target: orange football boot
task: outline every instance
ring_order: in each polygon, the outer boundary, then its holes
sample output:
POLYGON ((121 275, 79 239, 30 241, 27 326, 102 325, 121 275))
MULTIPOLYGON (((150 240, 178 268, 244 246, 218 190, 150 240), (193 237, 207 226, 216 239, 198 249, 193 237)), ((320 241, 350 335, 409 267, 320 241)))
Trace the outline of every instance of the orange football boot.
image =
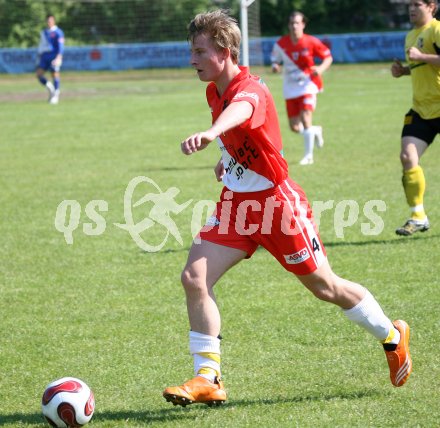
POLYGON ((395 349, 393 350, 386 350, 391 345, 384 345, 385 352, 390 370, 390 378, 393 385, 399 387, 405 384, 409 377, 412 371, 412 362, 409 351, 409 341, 410 329, 407 323, 402 320, 397 320, 393 322, 394 327, 400 332, 400 340, 395 349))
POLYGON ((164 390, 163 395, 167 402, 171 402, 175 405, 180 405, 183 407, 190 404, 197 403, 207 404, 208 406, 219 405, 223 404, 227 398, 223 383, 220 379, 216 378, 214 382, 212 382, 201 376, 197 376, 180 386, 169 387, 164 390))

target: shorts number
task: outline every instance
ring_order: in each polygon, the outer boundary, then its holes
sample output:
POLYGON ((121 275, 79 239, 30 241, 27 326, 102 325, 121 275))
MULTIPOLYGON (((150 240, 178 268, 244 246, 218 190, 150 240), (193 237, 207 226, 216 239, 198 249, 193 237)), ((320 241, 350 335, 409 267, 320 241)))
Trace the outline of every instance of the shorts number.
POLYGON ((319 251, 320 249, 320 247, 316 238, 313 238, 312 241, 312 247, 314 252, 319 251))

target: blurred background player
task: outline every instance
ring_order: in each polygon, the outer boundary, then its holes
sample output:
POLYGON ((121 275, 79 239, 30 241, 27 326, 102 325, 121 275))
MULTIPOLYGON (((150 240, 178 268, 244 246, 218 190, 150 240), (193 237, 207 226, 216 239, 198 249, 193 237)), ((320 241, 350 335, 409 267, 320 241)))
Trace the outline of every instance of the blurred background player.
POLYGON ((53 104, 57 104, 59 100, 60 88, 60 70, 62 62, 64 47, 64 33, 56 24, 54 16, 48 13, 47 18, 47 28, 41 31, 40 36, 40 42, 38 48, 38 60, 36 73, 38 80, 49 90, 49 103, 53 104), (53 83, 49 81, 45 78, 44 73, 49 70, 52 75, 53 83))
POLYGON ((323 90, 323 84, 321 76, 330 66, 333 60, 329 49, 317 38, 303 33, 308 19, 300 12, 293 12, 289 19, 289 34, 282 37, 276 42, 271 53, 272 71, 278 73, 281 69, 280 65, 283 64, 283 93, 285 99, 290 128, 294 132, 302 134, 304 139, 304 156, 300 163, 302 165, 308 165, 313 163, 313 155, 314 143, 320 148, 324 145, 321 126, 312 126, 312 116, 316 106, 316 94, 323 90), (322 64, 315 65, 315 57, 322 59, 322 64))
POLYGON ((392 76, 397 78, 406 75, 411 75, 413 92, 413 104, 410 110, 405 116, 402 134, 400 159, 403 167, 402 183, 408 204, 411 210, 411 218, 401 227, 396 230, 396 234, 407 236, 419 231, 423 232, 428 230, 430 226, 424 207, 425 178, 423 170, 419 163, 421 157, 440 131, 440 22, 434 18, 438 8, 438 0, 411 0, 409 6, 409 16, 413 29, 406 35, 405 49, 408 66, 403 66, 397 59, 392 65, 391 70, 392 76))

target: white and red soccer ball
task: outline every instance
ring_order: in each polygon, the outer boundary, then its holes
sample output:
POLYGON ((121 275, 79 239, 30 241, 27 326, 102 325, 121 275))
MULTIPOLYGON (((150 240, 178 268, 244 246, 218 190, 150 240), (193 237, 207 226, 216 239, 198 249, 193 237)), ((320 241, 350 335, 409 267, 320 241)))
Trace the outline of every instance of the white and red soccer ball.
POLYGON ((88 423, 94 414, 95 402, 93 393, 87 384, 79 379, 71 377, 64 377, 50 383, 45 390, 42 399, 42 412, 48 423, 52 426, 58 428, 67 428, 80 427, 88 423))

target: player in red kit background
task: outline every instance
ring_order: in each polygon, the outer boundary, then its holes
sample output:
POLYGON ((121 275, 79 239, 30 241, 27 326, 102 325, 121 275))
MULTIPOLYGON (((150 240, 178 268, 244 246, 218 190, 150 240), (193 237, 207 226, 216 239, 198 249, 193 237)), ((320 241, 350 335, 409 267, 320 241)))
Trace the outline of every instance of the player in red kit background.
POLYGON ((285 269, 295 275, 303 285, 318 298, 339 306, 350 320, 361 326, 384 344, 390 370, 391 382, 396 386, 404 385, 411 372, 412 365, 409 353, 409 326, 403 321, 390 322, 370 292, 360 285, 338 277, 330 267, 306 197, 300 186, 289 178, 287 164, 281 155, 282 147, 281 134, 273 99, 266 85, 246 68, 238 65, 241 35, 236 21, 223 10, 198 14, 189 25, 189 40, 191 44, 191 63, 201 81, 208 83, 206 94, 212 113, 212 125, 207 129, 188 136, 181 144, 181 151, 188 156, 207 148, 215 139, 222 156, 215 169, 216 178, 224 184, 216 210, 194 241, 181 277, 185 293, 190 326, 189 343, 194 363, 194 378, 179 386, 168 387, 163 392, 164 399, 175 404, 185 406, 192 403, 221 404, 228 398, 221 379, 220 334, 221 320, 213 289, 218 280, 233 266, 252 255, 260 245, 267 249, 285 269))
POLYGON ((286 101, 286 107, 291 130, 302 134, 304 139, 304 156, 300 163, 302 165, 308 165, 313 163, 313 155, 314 143, 320 148, 324 145, 321 126, 313 126, 312 121, 313 112, 316 107, 316 95, 323 90, 323 82, 321 76, 330 66, 333 60, 329 48, 317 38, 304 33, 307 20, 301 12, 293 12, 289 19, 289 34, 282 37, 275 43, 271 54, 272 68, 273 72, 280 72, 283 64, 283 94, 286 101), (319 58, 323 61, 319 65, 315 65, 315 58, 319 58))

